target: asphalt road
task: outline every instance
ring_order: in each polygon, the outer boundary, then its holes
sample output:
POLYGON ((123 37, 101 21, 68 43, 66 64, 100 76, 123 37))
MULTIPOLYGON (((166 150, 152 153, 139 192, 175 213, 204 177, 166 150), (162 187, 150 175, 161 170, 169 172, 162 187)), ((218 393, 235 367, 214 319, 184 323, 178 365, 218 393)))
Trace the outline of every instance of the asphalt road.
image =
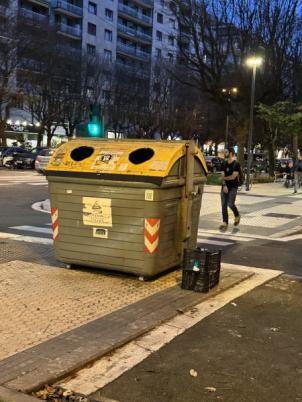
POLYGON ((205 402, 213 401, 236 402, 302 402, 302 350, 301 346, 302 328, 301 310, 302 306, 302 283, 289 277, 283 275, 235 300, 189 329, 166 346, 151 355, 141 363, 92 396, 96 399, 102 401, 102 396, 121 402, 205 402), (192 368, 197 372, 196 378, 189 375, 192 368))

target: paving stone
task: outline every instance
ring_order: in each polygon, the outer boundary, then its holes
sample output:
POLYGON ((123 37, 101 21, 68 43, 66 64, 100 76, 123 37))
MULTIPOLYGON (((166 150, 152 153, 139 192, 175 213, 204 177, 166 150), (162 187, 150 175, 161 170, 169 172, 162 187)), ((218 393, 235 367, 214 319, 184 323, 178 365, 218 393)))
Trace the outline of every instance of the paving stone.
MULTIPOLYGON (((187 309, 216 293, 230 287, 252 275, 248 272, 232 270, 223 271, 220 287, 209 294, 201 294, 182 290, 179 286, 173 286, 178 273, 173 273, 159 279, 153 283, 141 283, 142 288, 148 286, 148 292, 144 288, 142 300, 132 303, 128 305, 102 317, 49 340, 6 359, 0 363, 0 383, 12 388, 28 392, 37 389, 44 384, 51 384, 78 370, 109 352, 137 337, 178 314, 178 311, 187 309), (152 295, 145 296, 149 291, 152 295), (161 286, 165 288, 160 291, 161 286), (168 280, 168 285, 164 282, 168 280)), ((71 276, 66 278, 61 276, 61 281, 65 284, 72 282, 71 276)), ((125 286, 124 282, 127 283, 127 278, 119 278, 120 286, 125 286)), ((82 274, 89 275, 89 273, 83 273, 66 271, 71 275, 82 274)), ((99 281, 93 276, 93 281, 95 288, 99 281)), ((54 272, 65 272, 65 270, 50 270, 54 272)), ((118 283, 116 283, 114 288, 118 290, 118 283)), ((133 286, 128 286, 130 293, 133 286)), ((118 279, 109 277, 110 281, 118 279)), ((136 279, 136 288, 139 283, 136 279)))

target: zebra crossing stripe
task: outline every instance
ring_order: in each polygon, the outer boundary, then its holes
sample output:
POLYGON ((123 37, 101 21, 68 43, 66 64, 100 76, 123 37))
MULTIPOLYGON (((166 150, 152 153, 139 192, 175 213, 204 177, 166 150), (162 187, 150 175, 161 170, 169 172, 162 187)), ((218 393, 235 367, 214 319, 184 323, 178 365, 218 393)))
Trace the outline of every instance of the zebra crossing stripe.
POLYGON ((53 238, 54 240, 58 240, 59 239, 59 235, 58 218, 58 209, 56 208, 51 208, 51 216, 52 222, 53 234, 53 238))

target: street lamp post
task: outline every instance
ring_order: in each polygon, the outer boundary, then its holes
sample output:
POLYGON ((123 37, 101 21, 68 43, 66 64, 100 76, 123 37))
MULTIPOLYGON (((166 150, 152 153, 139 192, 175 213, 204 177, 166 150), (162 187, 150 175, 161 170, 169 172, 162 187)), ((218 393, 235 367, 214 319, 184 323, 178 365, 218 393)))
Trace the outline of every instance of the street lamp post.
POLYGON ((246 187, 246 191, 250 191, 250 179, 252 160, 252 152, 253 130, 253 120, 254 112, 255 92, 256 72, 258 67, 262 64, 262 58, 260 57, 251 57, 247 60, 246 64, 250 67, 251 67, 253 71, 252 76, 251 93, 250 112, 250 117, 249 130, 247 150, 247 166, 246 187))
POLYGON ((234 87, 232 88, 223 88, 222 90, 222 94, 227 96, 226 118, 225 137, 225 148, 229 147, 228 146, 229 130, 229 123, 230 119, 229 112, 229 105, 231 101, 231 97, 234 96, 236 96, 238 91, 238 88, 234 87))

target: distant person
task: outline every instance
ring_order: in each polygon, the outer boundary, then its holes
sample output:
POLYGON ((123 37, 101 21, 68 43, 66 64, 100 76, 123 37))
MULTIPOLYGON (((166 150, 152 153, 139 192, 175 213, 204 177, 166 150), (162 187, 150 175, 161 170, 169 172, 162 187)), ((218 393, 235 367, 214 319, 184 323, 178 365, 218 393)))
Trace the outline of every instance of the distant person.
POLYGON ((294 180, 295 184, 294 189, 294 194, 296 194, 300 185, 298 184, 302 182, 302 153, 300 149, 300 152, 298 160, 296 162, 294 170, 294 180))
POLYGON ((233 148, 229 148, 225 151, 224 156, 225 160, 222 167, 223 176, 222 181, 221 198, 222 214, 223 222, 219 229, 222 231, 226 231, 228 227, 229 221, 228 210, 228 206, 233 212, 235 217, 234 224, 236 226, 238 226, 240 222, 240 214, 235 204, 238 190, 239 182, 240 165, 237 161, 235 157, 235 152, 233 148))
POLYGON ((289 185, 287 186, 292 186, 294 182, 295 170, 294 164, 291 160, 287 165, 285 170, 286 180, 285 184, 289 185))

